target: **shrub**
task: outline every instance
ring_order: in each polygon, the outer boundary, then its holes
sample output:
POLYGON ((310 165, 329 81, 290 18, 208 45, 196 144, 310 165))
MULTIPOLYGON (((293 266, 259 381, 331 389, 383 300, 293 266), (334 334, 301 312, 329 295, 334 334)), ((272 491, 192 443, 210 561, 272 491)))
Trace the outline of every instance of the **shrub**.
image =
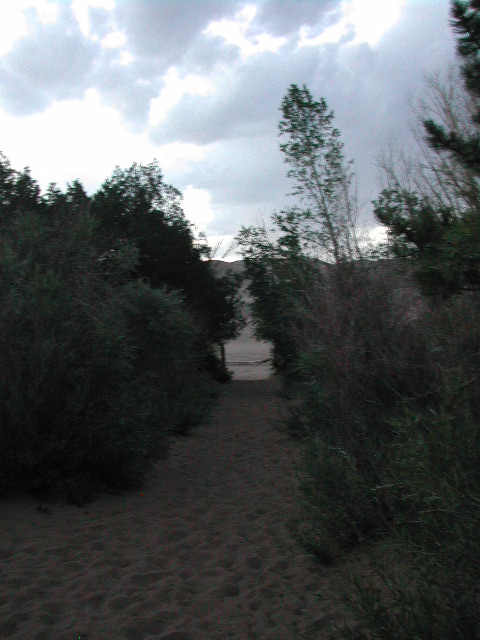
MULTIPOLYGON (((360 264, 337 276, 334 267, 310 281, 310 287, 298 293, 296 343, 299 354, 292 415, 287 424, 291 433, 304 441, 300 486, 302 492, 299 537, 307 542, 305 531, 309 531, 308 550, 314 552, 312 545, 315 539, 319 556, 333 560, 355 541, 374 540, 389 533, 392 520, 399 506, 385 488, 390 484, 387 471, 397 433, 393 420, 408 402, 415 411, 436 410, 445 399, 443 380, 445 375, 460 374, 467 380, 473 379, 478 369, 479 333, 474 322, 476 304, 475 297, 463 296, 440 305, 423 299, 409 283, 407 274, 400 273, 390 263, 360 264)), ((478 411, 478 395, 469 389, 468 401, 473 411, 478 411)))
POLYGON ((329 564, 339 557, 342 552, 351 548, 367 537, 371 537, 372 529, 376 527, 377 510, 374 501, 375 495, 357 468, 356 460, 341 447, 328 445, 319 435, 309 437, 304 443, 301 459, 298 469, 298 495, 296 515, 290 520, 290 528, 294 536, 304 549, 323 563, 329 564))
POLYGON ((105 254, 98 244, 95 220, 84 211, 79 211, 59 223, 45 215, 17 212, 3 229, 0 245, 0 281, 2 289, 0 308, 0 450, 0 488, 20 487, 44 493, 64 484, 74 499, 83 500, 95 485, 126 487, 139 483, 151 460, 166 451, 169 435, 176 427, 198 415, 205 403, 204 383, 197 372, 196 349, 196 331, 178 293, 152 289, 143 282, 132 282, 129 276, 136 259, 136 250, 126 245, 115 252, 105 254), (75 488, 82 485, 81 496, 75 488))
POLYGON ((479 502, 480 498, 480 427, 477 415, 472 414, 466 386, 458 385, 458 379, 448 379, 443 386, 444 400, 438 410, 415 411, 410 408, 394 421, 395 438, 391 450, 391 458, 387 473, 390 498, 394 515, 390 528, 389 547, 395 549, 393 569, 391 553, 376 564, 376 577, 357 579, 356 588, 350 602, 358 622, 356 628, 344 629, 341 636, 354 640, 408 640, 412 638, 473 639, 480 637, 479 599, 480 595, 480 545, 478 537, 480 522, 479 502))

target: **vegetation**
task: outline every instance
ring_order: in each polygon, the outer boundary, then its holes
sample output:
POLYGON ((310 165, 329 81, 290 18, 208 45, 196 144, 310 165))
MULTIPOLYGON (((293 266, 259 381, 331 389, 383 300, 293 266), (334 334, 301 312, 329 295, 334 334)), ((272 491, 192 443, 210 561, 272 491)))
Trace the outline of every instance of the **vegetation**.
POLYGON ((387 225, 397 254, 414 260, 418 279, 426 293, 449 295, 462 291, 478 291, 480 286, 480 250, 478 240, 480 232, 479 204, 480 148, 478 127, 480 120, 478 101, 480 97, 480 69, 478 36, 480 21, 478 2, 452 2, 452 23, 455 31, 459 34, 458 51, 464 62, 461 73, 465 81, 464 91, 451 81, 447 92, 439 85, 433 87, 433 105, 441 120, 437 123, 427 112, 423 125, 426 143, 429 148, 420 167, 416 167, 424 178, 422 182, 402 184, 397 172, 390 170, 390 184, 375 203, 375 214, 380 221, 387 225))
POLYGON ((355 234, 356 202, 352 188, 353 174, 350 163, 345 161, 339 130, 333 127, 334 112, 329 112, 325 100, 314 101, 306 85, 302 89, 292 84, 282 102, 281 109, 283 117, 279 124, 280 148, 289 167, 288 176, 294 180, 294 190, 291 195, 300 196, 301 207, 290 209, 290 215, 294 215, 299 227, 298 240, 302 240, 304 249, 320 251, 327 258, 332 255, 337 264, 343 260, 351 260, 358 256, 358 247, 355 234))
POLYGON ((231 276, 216 277, 208 260, 211 256, 208 245, 195 240, 190 224, 184 216, 181 206, 181 193, 164 183, 162 173, 156 161, 147 166, 135 165, 126 170, 116 169, 111 177, 106 180, 91 201, 91 212, 99 220, 99 228, 110 250, 116 250, 126 242, 135 244, 139 251, 139 258, 135 270, 136 277, 146 280, 155 288, 164 286, 182 291, 186 305, 200 328, 200 336, 204 347, 222 344, 235 336, 242 323, 237 297, 239 282, 231 276))
POLYGON ((352 185, 354 176, 349 162, 345 160, 339 131, 333 127, 333 113, 329 112, 325 100, 315 101, 307 87, 291 86, 281 105, 283 117, 279 125, 280 148, 289 167, 288 174, 294 181, 293 195, 299 196, 299 204, 273 215, 273 228, 242 228, 237 238, 245 261, 246 275, 251 281, 250 289, 254 298, 253 313, 258 337, 272 341, 274 348, 274 365, 286 374, 295 361, 296 350, 292 332, 298 326, 296 297, 305 287, 302 280, 317 276, 322 260, 333 259, 340 273, 348 262, 359 256, 355 225, 357 205, 352 185))
POLYGON ((401 168, 391 162, 384 165, 387 185, 374 204, 377 219, 386 225, 390 242, 376 254, 360 249, 356 240, 352 176, 324 100, 314 101, 306 87, 291 86, 282 104, 281 145, 299 200, 297 206, 273 216, 271 228, 243 228, 238 236, 251 286, 258 335, 273 341, 277 368, 282 371, 292 406, 287 426, 302 448, 299 476, 298 509, 290 525, 304 548, 321 562, 334 562, 359 545, 372 556, 371 570, 355 578, 349 600, 358 622, 349 628, 337 631, 336 636, 359 640, 480 638, 480 550, 478 546, 480 443, 479 365, 480 337, 478 325, 480 206, 478 187, 478 129, 480 4, 452 1, 452 23, 459 37, 463 82, 429 83, 438 123, 428 113, 423 119, 423 157, 401 168))
POLYGON ((234 282, 213 280, 206 249, 198 247, 181 209, 179 192, 164 184, 156 164, 116 172, 91 199, 78 181, 69 185, 64 193, 52 184, 44 196, 28 171, 15 172, 2 155, 0 159, 0 278, 2 293, 0 308, 0 487, 2 491, 21 488, 42 493, 63 489, 71 500, 82 502, 98 487, 126 488, 138 484, 154 459, 166 452, 170 436, 193 425, 203 413, 213 390, 206 373, 206 357, 213 354, 214 344, 234 335, 238 326, 234 282), (194 304, 188 280, 212 291, 202 307, 194 304))
MULTIPOLYGON (((461 63, 460 76, 428 85, 435 105, 435 118, 426 110, 422 121, 422 156, 405 167, 384 163, 386 185, 373 205, 378 220, 386 226, 390 242, 376 254, 360 248, 357 235, 353 165, 345 159, 339 133, 324 99, 314 100, 307 87, 292 84, 281 104, 280 147, 294 185, 295 205, 273 215, 271 228, 243 228, 237 236, 250 282, 257 335, 273 342, 275 367, 282 373, 292 409, 286 427, 302 448, 297 510, 290 527, 304 548, 319 561, 333 563, 359 545, 373 559, 369 572, 355 577, 348 599, 357 623, 336 633, 351 640, 480 639, 480 375, 479 287, 480 283, 480 1, 452 0, 452 17, 461 63)), ((63 486, 70 498, 81 503, 95 486, 128 487, 140 482, 152 460, 166 452, 170 435, 188 428, 203 412, 208 391, 207 371, 225 377, 215 351, 241 327, 235 279, 214 279, 207 248, 196 241, 182 212, 180 193, 165 183, 157 163, 116 170, 91 199, 77 181, 63 192, 52 184, 44 196, 28 171, 15 172, 3 155, 0 159, 0 330, 0 488, 22 487, 42 493, 63 486)))

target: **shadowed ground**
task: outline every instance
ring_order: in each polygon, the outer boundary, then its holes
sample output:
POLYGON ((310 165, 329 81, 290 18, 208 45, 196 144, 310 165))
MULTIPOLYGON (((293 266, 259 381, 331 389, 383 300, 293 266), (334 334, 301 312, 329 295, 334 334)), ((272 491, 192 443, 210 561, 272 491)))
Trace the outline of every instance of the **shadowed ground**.
POLYGON ((340 607, 329 599, 342 585, 338 569, 315 569, 310 560, 298 552, 285 524, 294 507, 294 444, 274 426, 282 411, 275 377, 265 380, 235 381, 224 387, 219 405, 206 423, 175 443, 168 459, 159 462, 141 491, 121 496, 102 496, 86 508, 49 504, 40 513, 34 501, 14 499, 0 503, 1 540, 0 638, 31 640, 108 640, 157 640, 164 637, 173 640, 292 640, 296 638, 325 638, 330 622, 343 618, 340 607))

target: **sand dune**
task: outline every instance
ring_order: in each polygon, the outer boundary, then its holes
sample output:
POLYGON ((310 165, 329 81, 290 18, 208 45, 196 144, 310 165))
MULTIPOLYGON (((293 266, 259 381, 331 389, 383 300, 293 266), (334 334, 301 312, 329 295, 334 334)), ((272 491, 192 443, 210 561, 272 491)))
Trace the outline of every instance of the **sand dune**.
MULTIPOLYGON (((246 279, 241 287, 242 313, 247 321, 247 325, 236 340, 228 341, 225 346, 227 367, 233 374, 235 380, 262 380, 268 378, 273 372, 271 365, 271 343, 257 340, 254 335, 250 306, 252 299, 248 291, 248 283, 246 279)), ((219 260, 213 260, 212 264, 215 272, 218 276, 223 276, 230 272, 239 275, 244 275, 244 264, 242 260, 231 262, 226 262, 219 260)))
POLYGON ((245 328, 237 339, 226 343, 225 348, 227 367, 233 374, 235 380, 258 380, 267 379, 273 372, 271 365, 271 347, 270 343, 259 341, 254 337, 253 328, 249 322, 245 328))
POLYGON ((174 444, 170 457, 157 463, 142 491, 117 496, 103 495, 85 508, 53 503, 39 507, 34 500, 13 498, 0 503, 1 541, 0 638, 16 640, 159 640, 283 640, 325 637, 329 623, 342 617, 340 608, 328 598, 339 589, 338 571, 315 570, 310 560, 299 552, 287 531, 286 522, 293 509, 294 444, 273 426, 281 411, 275 378, 257 381, 235 381, 225 387, 218 407, 207 423, 174 444))

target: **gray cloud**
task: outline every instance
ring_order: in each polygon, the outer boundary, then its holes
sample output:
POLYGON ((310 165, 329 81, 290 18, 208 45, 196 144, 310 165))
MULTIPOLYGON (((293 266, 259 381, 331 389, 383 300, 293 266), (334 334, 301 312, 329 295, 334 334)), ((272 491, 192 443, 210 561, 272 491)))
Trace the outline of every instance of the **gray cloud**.
POLYGON ((89 7, 89 19, 90 33, 100 39, 101 39, 111 32, 114 25, 114 16, 112 16, 112 12, 100 7, 89 7))
MULTIPOLYGON (((150 136, 153 142, 160 143, 178 140, 203 144, 219 139, 258 133, 264 126, 264 120, 271 119, 270 110, 288 86, 290 80, 311 67, 314 54, 294 55, 295 43, 282 49, 282 55, 264 53, 244 62, 237 47, 225 44, 221 38, 205 35, 205 29, 211 21, 233 17, 246 3, 238 0, 194 1, 163 0, 159 2, 134 3, 128 2, 118 3, 115 12, 115 21, 119 29, 127 34, 127 48, 134 54, 135 62, 127 68, 104 68, 98 75, 97 87, 108 104, 122 109, 126 123, 136 129, 147 124, 148 101, 162 90, 162 76, 171 65, 176 65, 183 74, 193 73, 206 75, 220 82, 220 96, 185 96, 167 121, 150 136), (229 69, 222 82, 221 70, 229 69)), ((297 33, 299 26, 309 21, 319 19, 340 0, 302 0, 295 3, 268 0, 260 4, 260 9, 252 26, 252 34, 274 29, 280 34, 297 33)))
POLYGON ((199 3, 195 0, 162 0, 158 2, 123 2, 117 3, 115 14, 118 25, 125 31, 128 41, 128 45, 135 56, 144 57, 153 57, 165 67, 179 62, 202 31, 208 26, 209 22, 235 12, 235 7, 242 6, 240 0, 203 0, 199 3))
MULTIPOLYGON (((211 76, 218 87, 218 91, 213 95, 202 98, 197 96, 185 97, 180 104, 152 134, 152 140, 159 143, 175 140, 190 141, 203 144, 225 139, 264 136, 266 131, 275 136, 281 100, 291 83, 309 83, 316 74, 322 61, 331 58, 328 54, 319 58, 318 50, 310 49, 296 50, 296 46, 290 45, 280 54, 267 52, 259 54, 242 63, 238 62, 224 74, 222 70, 211 76)), ((336 46, 332 45, 327 50, 336 50, 336 46)))
POLYGON ((294 3, 289 0, 267 0, 260 5, 258 21, 268 32, 272 33, 276 36, 283 36, 290 35, 297 32, 303 25, 317 25, 323 28, 328 27, 338 14, 335 10, 340 6, 340 0, 298 0, 294 3))
POLYGON ((391 135, 408 144, 412 139, 409 128, 412 101, 422 92, 422 75, 444 68, 453 57, 455 43, 449 24, 449 0, 406 3, 401 19, 376 46, 333 44, 316 47, 297 48, 299 27, 310 25, 312 34, 319 33, 337 17, 340 0, 260 0, 250 35, 267 34, 286 37, 286 44, 275 53, 265 52, 243 60, 238 48, 204 32, 210 21, 231 17, 247 3, 240 0, 169 0, 137 2, 123 0, 113 11, 90 10, 91 33, 101 39, 115 27, 126 34, 126 48, 134 57, 130 65, 119 65, 119 49, 105 49, 83 36, 68 5, 60 4, 60 17, 56 24, 42 26, 31 17, 32 30, 0 62, 0 104, 8 112, 23 116, 46 108, 55 100, 82 96, 88 87, 95 86, 106 103, 116 108, 131 131, 147 131, 150 102, 163 89, 163 75, 174 64, 180 76, 200 74, 214 82, 217 90, 208 96, 186 95, 150 135, 155 144, 178 141, 208 145, 211 152, 205 160, 167 177, 182 190, 189 184, 209 190, 216 216, 208 233, 235 233, 242 223, 254 222, 258 215, 290 205, 285 195, 290 189, 277 140, 280 102, 291 83, 306 84, 316 99, 324 97, 335 114, 348 157, 356 159, 361 199, 368 201, 377 195, 375 157, 391 135))
POLYGON ((415 96, 422 96, 424 75, 446 67, 453 58, 455 42, 448 23, 448 6, 442 5, 411 6, 397 26, 374 48, 364 45, 345 48, 335 45, 296 50, 291 43, 281 55, 267 54, 257 56, 238 67, 233 87, 223 86, 220 97, 185 100, 155 133, 157 141, 177 138, 202 143, 217 141, 219 151, 206 162, 190 171, 188 180, 198 187, 209 189, 214 202, 222 213, 216 218, 212 233, 235 233, 240 215, 242 223, 255 222, 260 214, 288 206, 293 203, 286 195, 291 189, 278 147, 277 136, 280 102, 290 83, 307 84, 315 98, 325 97, 330 108, 335 111, 335 124, 341 131, 347 157, 355 159, 358 178, 360 203, 366 205, 367 217, 371 215, 370 201, 378 195, 376 158, 390 137, 398 140, 400 144, 413 145, 410 127, 415 96))
POLYGON ((98 46, 85 40, 69 12, 63 9, 61 18, 57 23, 46 25, 37 24, 27 37, 20 40, 12 50, 0 60, 0 97, 2 106, 9 112, 16 115, 27 115, 48 107, 54 100, 81 97, 91 80, 95 60, 98 54, 98 46))
POLYGON ((118 65, 118 53, 114 50, 108 50, 103 53, 103 64, 99 66, 92 80, 92 84, 97 90, 106 104, 115 108, 121 113, 124 122, 130 130, 137 132, 143 131, 147 125, 151 99, 157 96, 161 85, 161 81, 157 74, 156 70, 147 68, 138 61, 126 66, 118 65))

